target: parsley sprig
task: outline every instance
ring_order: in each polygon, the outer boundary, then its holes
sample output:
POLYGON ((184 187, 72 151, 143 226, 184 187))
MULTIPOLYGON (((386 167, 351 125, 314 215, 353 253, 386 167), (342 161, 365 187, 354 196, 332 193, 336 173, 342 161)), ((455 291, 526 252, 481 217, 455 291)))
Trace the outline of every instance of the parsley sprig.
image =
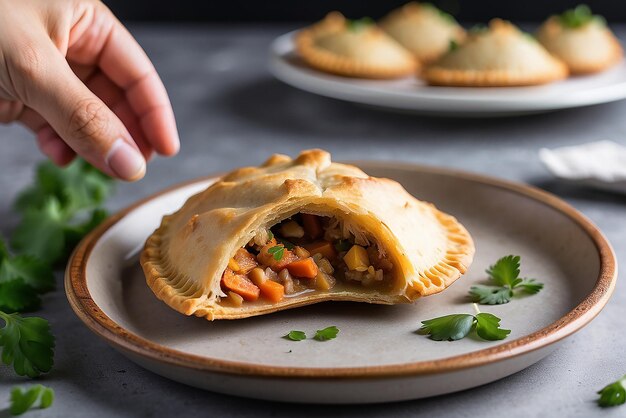
POLYGON ((11 404, 9 411, 13 415, 21 415, 33 407, 38 401, 38 408, 43 409, 50 407, 54 400, 54 391, 50 388, 40 384, 33 385, 26 389, 16 387, 12 389, 10 398, 11 404))
POLYGON ((422 326, 418 331, 418 333, 429 336, 430 339, 437 341, 452 341, 464 339, 473 329, 479 337, 485 340, 492 341, 501 340, 507 337, 511 331, 507 329, 500 328, 501 319, 493 314, 480 312, 476 304, 474 305, 477 314, 453 314, 422 321, 422 326))
POLYGON ((609 407, 621 405, 626 403, 626 374, 622 378, 606 386, 597 393, 600 394, 600 398, 598 400, 598 404, 602 407, 609 407))
POLYGON ((531 294, 536 294, 542 289, 544 285, 534 279, 520 278, 520 262, 521 258, 518 256, 509 255, 500 259, 486 271, 493 285, 488 286, 484 285, 476 285, 471 287, 469 292, 473 301, 481 304, 494 305, 508 303, 518 290, 531 294))
POLYGON ((279 261, 283 258, 284 254, 285 247, 281 245, 271 247, 266 251, 273 256, 274 260, 279 261))

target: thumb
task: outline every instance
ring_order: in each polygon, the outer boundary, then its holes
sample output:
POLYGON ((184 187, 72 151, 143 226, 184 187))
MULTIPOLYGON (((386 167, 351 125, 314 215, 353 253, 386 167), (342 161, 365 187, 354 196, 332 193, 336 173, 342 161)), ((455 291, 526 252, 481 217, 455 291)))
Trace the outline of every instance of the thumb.
POLYGON ((28 61, 20 63, 15 75, 21 80, 23 95, 22 101, 42 115, 63 140, 78 154, 105 173, 125 180, 134 181, 143 177, 146 169, 146 162, 127 129, 115 114, 108 108, 104 102, 91 92, 73 72, 65 59, 51 42, 47 40, 31 50, 28 61))

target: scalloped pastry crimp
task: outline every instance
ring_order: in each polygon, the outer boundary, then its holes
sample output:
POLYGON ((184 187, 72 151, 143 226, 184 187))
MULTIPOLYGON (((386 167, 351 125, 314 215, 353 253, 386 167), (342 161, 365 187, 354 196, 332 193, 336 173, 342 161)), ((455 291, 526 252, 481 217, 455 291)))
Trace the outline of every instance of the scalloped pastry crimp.
POLYGON ((321 150, 303 151, 296 159, 276 154, 261 166, 240 168, 222 177, 205 190, 192 197, 176 212, 163 218, 161 226, 147 239, 140 261, 149 286, 157 297, 181 313, 214 319, 235 319, 264 314, 323 301, 357 301, 381 304, 405 303, 444 290, 464 273, 472 261, 475 246, 468 232, 455 218, 412 196, 398 183, 388 179, 370 177, 355 166, 331 162, 330 154, 321 150))
POLYGON ((378 79, 388 79, 402 77, 414 74, 420 67, 418 60, 408 51, 388 35, 373 22, 354 21, 348 20, 339 12, 331 12, 321 21, 299 31, 295 38, 296 49, 301 58, 312 67, 327 72, 344 76, 378 79))
POLYGON ((539 85, 563 79, 568 76, 567 66, 561 61, 553 56, 536 40, 520 31, 515 25, 500 19, 492 19, 488 27, 481 30, 470 31, 467 40, 450 51, 424 70, 424 79, 431 85, 478 87, 517 86, 539 85))

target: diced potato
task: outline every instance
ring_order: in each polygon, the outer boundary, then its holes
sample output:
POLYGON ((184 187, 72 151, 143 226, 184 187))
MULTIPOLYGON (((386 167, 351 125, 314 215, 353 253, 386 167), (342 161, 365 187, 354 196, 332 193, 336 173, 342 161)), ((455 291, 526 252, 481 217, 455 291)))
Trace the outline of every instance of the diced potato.
POLYGON ((281 235, 286 238, 302 238, 305 232, 303 228, 296 222, 292 220, 283 223, 280 228, 281 235))
POLYGON ((363 271, 367 270, 370 264, 367 252, 364 248, 358 245, 354 245, 346 254, 344 257, 344 260, 349 270, 363 271))
POLYGON ((256 267, 249 272, 248 277, 256 286, 261 286, 264 282, 268 280, 268 278, 262 268, 256 267))
POLYGON ((228 294, 229 301, 235 306, 238 306, 236 307, 242 306, 243 302, 243 297, 236 293, 232 291, 229 291, 228 294))
POLYGON ((331 276, 325 273, 320 270, 317 275, 315 279, 315 285, 316 289, 324 291, 327 291, 331 289, 335 284, 335 279, 331 276))

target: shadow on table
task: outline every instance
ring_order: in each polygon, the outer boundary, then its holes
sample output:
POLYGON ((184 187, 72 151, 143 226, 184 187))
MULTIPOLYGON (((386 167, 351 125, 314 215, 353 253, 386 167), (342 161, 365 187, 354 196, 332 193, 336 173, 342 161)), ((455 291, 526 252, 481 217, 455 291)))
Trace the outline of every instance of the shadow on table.
POLYGON ((534 128, 537 134, 545 134, 546 125, 553 128, 567 125, 583 116, 600 124, 612 114, 608 109, 611 104, 557 111, 549 113, 491 118, 468 118, 427 116, 373 108, 323 97, 296 89, 269 77, 263 77, 242 83, 233 88, 224 90, 222 94, 210 98, 208 105, 217 107, 251 123, 292 134, 302 133, 315 134, 331 133, 347 137, 363 137, 364 127, 373 128, 367 130, 368 137, 388 137, 396 133, 403 135, 415 131, 444 129, 451 134, 450 139, 461 138, 455 133, 488 134, 492 131, 501 133, 503 129, 523 129, 531 134, 534 128))
POLYGON ((564 199, 570 200, 587 201, 591 201, 600 203, 620 205, 626 204, 626 195, 615 192, 605 191, 594 188, 581 185, 572 184, 555 179, 549 178, 542 178, 529 181, 530 184, 556 195, 564 199))

